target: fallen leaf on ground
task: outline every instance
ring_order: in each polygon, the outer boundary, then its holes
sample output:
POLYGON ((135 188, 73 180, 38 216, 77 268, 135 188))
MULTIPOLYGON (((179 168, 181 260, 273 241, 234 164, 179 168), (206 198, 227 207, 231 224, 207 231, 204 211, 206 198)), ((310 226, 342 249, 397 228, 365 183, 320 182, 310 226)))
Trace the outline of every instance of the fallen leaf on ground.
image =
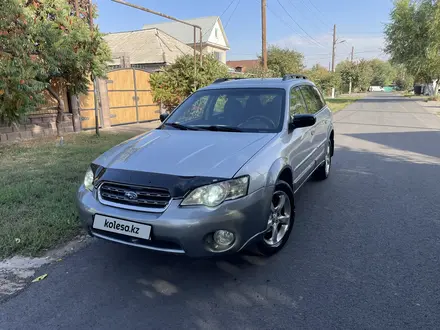
POLYGON ((33 280, 31 281, 33 282, 37 282, 45 279, 48 275, 49 274, 44 274, 40 276, 39 276, 33 280))

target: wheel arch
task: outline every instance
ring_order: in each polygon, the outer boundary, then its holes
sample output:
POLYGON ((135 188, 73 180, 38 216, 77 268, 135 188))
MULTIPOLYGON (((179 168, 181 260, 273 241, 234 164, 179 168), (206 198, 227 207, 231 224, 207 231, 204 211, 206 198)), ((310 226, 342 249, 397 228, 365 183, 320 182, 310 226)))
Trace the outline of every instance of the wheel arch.
POLYGON ((269 186, 274 186, 279 179, 282 174, 285 179, 286 180, 284 180, 292 186, 293 182, 293 171, 286 158, 282 157, 276 159, 271 166, 268 173, 266 185, 269 186), (290 179, 289 176, 289 172, 290 174, 290 179))

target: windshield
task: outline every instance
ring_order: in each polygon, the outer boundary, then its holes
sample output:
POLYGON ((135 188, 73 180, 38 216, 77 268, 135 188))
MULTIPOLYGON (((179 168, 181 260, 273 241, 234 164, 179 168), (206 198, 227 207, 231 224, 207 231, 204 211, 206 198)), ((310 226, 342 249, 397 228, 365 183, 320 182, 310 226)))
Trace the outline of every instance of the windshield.
POLYGON ((175 110, 167 119, 162 127, 164 129, 183 129, 223 131, 248 132, 280 132, 283 124, 285 101, 285 89, 249 88, 244 89, 216 89, 200 91, 194 93, 175 110))

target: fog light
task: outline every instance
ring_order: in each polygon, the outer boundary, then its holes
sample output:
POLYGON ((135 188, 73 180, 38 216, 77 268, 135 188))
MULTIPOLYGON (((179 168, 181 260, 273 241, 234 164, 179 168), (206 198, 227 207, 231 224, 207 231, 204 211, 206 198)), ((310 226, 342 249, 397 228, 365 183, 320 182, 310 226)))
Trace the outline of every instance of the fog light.
POLYGON ((214 242, 220 246, 226 246, 230 245, 234 242, 235 238, 235 236, 232 232, 225 230, 219 230, 215 232, 213 236, 214 242))

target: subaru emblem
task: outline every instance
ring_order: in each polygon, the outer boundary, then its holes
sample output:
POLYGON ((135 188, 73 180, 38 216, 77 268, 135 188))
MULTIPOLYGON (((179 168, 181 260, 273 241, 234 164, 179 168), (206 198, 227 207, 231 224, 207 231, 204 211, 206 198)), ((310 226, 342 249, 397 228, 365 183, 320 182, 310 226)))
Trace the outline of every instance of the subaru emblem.
POLYGON ((130 191, 126 191, 124 195, 130 200, 135 200, 139 197, 138 196, 135 192, 130 191))

